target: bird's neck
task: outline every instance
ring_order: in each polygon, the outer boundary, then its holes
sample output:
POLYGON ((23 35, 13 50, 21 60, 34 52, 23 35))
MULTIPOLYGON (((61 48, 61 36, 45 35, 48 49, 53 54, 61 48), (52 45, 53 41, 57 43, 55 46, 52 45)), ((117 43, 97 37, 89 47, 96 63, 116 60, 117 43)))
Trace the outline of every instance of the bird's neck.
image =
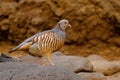
POLYGON ((65 29, 60 26, 60 24, 57 24, 55 28, 56 29, 59 31, 61 31, 65 32, 65 29))
POLYGON ((65 39, 66 35, 65 30, 60 29, 60 28, 57 24, 56 27, 51 30, 57 34, 57 35, 63 39, 65 39))

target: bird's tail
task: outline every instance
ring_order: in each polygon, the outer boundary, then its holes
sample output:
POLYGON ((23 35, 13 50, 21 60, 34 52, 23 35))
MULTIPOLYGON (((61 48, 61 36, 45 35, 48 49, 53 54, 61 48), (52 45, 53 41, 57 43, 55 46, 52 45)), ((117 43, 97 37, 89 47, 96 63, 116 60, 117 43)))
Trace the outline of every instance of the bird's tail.
POLYGON ((9 53, 11 53, 15 51, 16 50, 11 49, 10 51, 9 49, 9 53))
POLYGON ((10 50, 9 49, 9 53, 11 53, 17 50, 19 47, 18 46, 20 45, 17 46, 14 48, 10 50))
POLYGON ((35 36, 39 35, 41 34, 36 34, 32 36, 27 39, 17 46, 9 51, 9 53, 11 53, 17 50, 25 50, 29 48, 31 44, 32 45, 33 44, 33 40, 35 36))
POLYGON ((21 44, 13 48, 8 52, 11 53, 17 50, 22 46, 23 46, 22 42, 21 44))
POLYGON ((11 53, 18 50, 25 50, 29 49, 29 48, 32 44, 34 42, 24 42, 20 44, 14 48, 9 51, 9 53, 11 53))

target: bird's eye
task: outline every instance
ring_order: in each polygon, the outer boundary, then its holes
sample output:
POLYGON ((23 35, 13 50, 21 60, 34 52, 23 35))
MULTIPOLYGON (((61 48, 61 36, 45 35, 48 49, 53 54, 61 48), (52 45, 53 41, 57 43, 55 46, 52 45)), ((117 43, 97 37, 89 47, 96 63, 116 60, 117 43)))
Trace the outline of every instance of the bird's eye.
POLYGON ((64 23, 67 24, 67 22, 64 23))

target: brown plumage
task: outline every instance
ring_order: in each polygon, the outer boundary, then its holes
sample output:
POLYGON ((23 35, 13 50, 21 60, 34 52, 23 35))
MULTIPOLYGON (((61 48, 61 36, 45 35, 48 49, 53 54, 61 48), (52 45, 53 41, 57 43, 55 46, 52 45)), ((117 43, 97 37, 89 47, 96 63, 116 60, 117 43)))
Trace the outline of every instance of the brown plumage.
MULTIPOLYGON (((52 61, 51 60, 51 56, 52 52, 59 50, 64 44, 65 38, 65 30, 67 27, 71 27, 71 26, 67 20, 63 20, 59 21, 55 28, 54 28, 50 30, 44 31, 34 35, 24 41, 19 45, 9 51, 10 53, 17 50, 27 50, 29 51, 31 55, 36 56, 42 58, 40 57, 45 56, 48 61, 51 65, 54 65, 52 61)), ((43 63, 43 62, 40 58, 41 63, 43 63)))

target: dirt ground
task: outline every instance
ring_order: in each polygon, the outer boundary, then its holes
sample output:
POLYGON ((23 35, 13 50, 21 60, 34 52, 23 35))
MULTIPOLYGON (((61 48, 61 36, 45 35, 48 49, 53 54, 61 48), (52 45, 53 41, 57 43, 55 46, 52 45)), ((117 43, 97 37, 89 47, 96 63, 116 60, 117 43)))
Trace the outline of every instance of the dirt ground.
MULTIPOLYGON (((101 55, 105 58, 111 60, 120 59, 120 0, 0 0, 0 53, 5 52, 7 53, 9 49, 10 49, 21 42, 28 37, 40 31, 47 30, 53 28, 59 20, 64 19, 68 19, 73 27, 72 29, 66 31, 67 35, 65 46, 60 50, 65 54, 71 55, 86 56, 87 56, 91 54, 97 54, 101 55)), ((18 53, 24 54, 22 53, 24 52, 16 52, 15 51, 14 56, 18 53)))

